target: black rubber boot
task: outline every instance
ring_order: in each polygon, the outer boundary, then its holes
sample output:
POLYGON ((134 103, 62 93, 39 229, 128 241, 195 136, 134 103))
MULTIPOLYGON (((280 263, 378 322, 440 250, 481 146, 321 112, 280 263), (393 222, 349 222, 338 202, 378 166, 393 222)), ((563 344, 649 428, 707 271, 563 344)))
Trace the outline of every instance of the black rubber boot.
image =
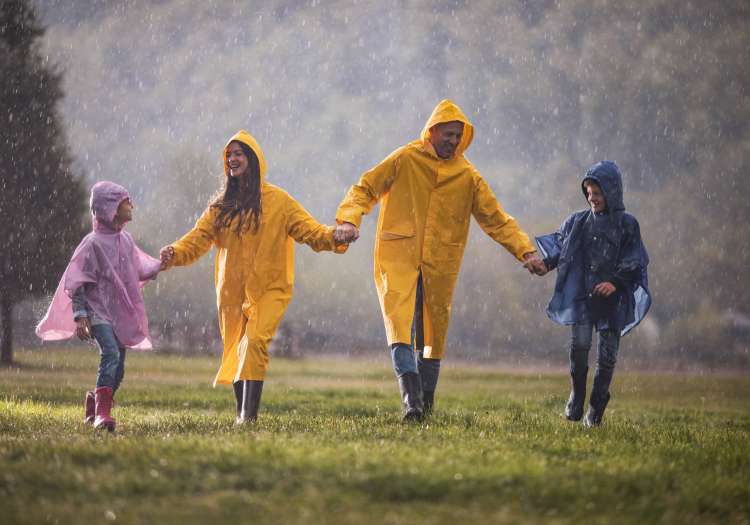
POLYGON ((251 422, 256 422, 263 388, 263 381, 250 380, 240 381, 242 384, 240 410, 235 424, 242 425, 251 422))
POLYGON ((441 360, 435 359, 425 358, 420 350, 418 361, 418 371, 421 383, 423 394, 423 407, 424 415, 427 415, 433 411, 434 405, 434 396, 439 377, 441 360))
POLYGON ((607 370, 597 369, 593 383, 591 395, 589 402, 589 408, 584 421, 584 425, 588 428, 601 425, 605 409, 610 399, 609 388, 613 374, 613 370, 607 370))
POLYGON ((418 374, 412 372, 408 372, 399 377, 399 384, 404 411, 403 421, 422 421, 424 414, 424 407, 422 397, 421 379, 418 374))
POLYGON ((431 391, 423 390, 423 412, 425 416, 426 416, 432 413, 434 402, 434 397, 435 391, 431 391))
POLYGON ((233 388, 236 401, 236 418, 239 418, 241 412, 242 406, 243 381, 237 381, 233 383, 233 388))
POLYGON ((583 416, 586 391, 587 376, 588 370, 588 366, 584 367, 576 367, 571 370, 570 374, 571 378, 571 390, 568 401, 565 408, 565 417, 571 421, 580 421, 583 416))

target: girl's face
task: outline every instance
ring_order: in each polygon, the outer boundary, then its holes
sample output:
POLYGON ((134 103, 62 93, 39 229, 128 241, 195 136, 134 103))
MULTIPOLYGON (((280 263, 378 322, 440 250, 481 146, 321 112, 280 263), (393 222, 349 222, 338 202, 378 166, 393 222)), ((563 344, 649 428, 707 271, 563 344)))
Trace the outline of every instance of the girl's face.
POLYGON ((114 218, 114 222, 122 225, 132 220, 133 212, 134 207, 130 199, 124 199, 119 205, 116 213, 114 218))
POLYGON ((230 176, 235 177, 242 176, 246 171, 248 167, 248 159, 241 147, 239 142, 233 141, 228 147, 226 153, 226 157, 230 172, 230 176))

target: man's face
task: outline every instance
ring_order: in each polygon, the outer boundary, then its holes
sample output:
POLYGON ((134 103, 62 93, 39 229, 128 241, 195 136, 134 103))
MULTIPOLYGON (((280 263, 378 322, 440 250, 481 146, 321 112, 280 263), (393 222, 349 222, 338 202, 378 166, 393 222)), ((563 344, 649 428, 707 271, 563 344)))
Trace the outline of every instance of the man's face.
POLYGON ((599 185, 595 182, 589 180, 583 183, 586 190, 587 200, 591 206, 591 210, 595 213, 600 213, 607 210, 606 201, 599 185))
POLYGON ((450 159, 455 153, 456 149, 462 138, 464 126, 462 122, 456 121, 441 123, 433 126, 430 131, 430 141, 440 159, 450 159))
POLYGON ((248 166, 248 159, 239 143, 240 142, 232 141, 226 151, 227 163, 230 169, 230 175, 233 177, 238 177, 244 174, 248 166))

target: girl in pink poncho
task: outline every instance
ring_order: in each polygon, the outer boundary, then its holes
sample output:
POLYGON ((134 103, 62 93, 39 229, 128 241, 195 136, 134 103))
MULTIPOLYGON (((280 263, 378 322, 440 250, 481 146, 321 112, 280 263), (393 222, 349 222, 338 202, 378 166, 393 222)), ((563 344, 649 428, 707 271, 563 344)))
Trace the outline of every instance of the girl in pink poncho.
POLYGON ((84 238, 74 252, 71 260, 62 277, 46 315, 35 329, 41 340, 61 340, 77 335, 81 340, 95 339, 100 349, 100 363, 95 392, 87 391, 85 401, 86 413, 85 422, 113 432, 116 421, 111 417, 112 397, 123 379, 126 347, 144 350, 152 348, 141 289, 147 280, 155 278, 161 268, 160 261, 147 255, 137 247, 132 237, 124 228, 125 223, 132 220, 133 206, 126 188, 104 180, 94 185, 91 192, 91 204, 93 231, 84 238))

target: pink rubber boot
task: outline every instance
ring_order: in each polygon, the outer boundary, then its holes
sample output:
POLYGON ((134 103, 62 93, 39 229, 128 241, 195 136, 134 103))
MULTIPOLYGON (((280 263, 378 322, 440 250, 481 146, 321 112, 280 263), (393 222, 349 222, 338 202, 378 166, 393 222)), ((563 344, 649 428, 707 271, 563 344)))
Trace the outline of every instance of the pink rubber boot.
POLYGON ((85 398, 85 415, 84 424, 93 424, 95 419, 95 396, 93 391, 87 391, 85 398))
POLYGON ((95 391, 95 399, 96 403, 95 410, 95 414, 94 429, 101 429, 105 428, 112 433, 115 429, 115 420, 111 417, 112 401, 113 392, 111 387, 98 387, 95 391))

